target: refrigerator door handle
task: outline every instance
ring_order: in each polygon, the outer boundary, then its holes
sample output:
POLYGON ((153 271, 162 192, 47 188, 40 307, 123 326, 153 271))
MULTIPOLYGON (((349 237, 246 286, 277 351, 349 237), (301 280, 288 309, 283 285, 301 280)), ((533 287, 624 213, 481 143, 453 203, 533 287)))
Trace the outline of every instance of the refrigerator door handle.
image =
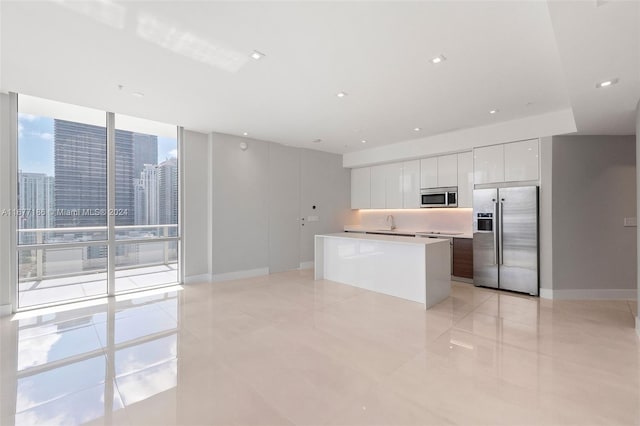
POLYGON ((493 230, 493 238, 494 242, 493 247, 494 254, 493 258, 494 262, 493 265, 498 265, 500 260, 498 250, 498 232, 499 228, 498 219, 498 204, 496 200, 497 199, 493 199, 494 204, 493 213, 493 219, 494 223, 493 230))
POLYGON ((499 265, 503 265, 503 254, 504 256, 503 249, 503 215, 504 203, 504 199, 503 197, 500 201, 499 210, 499 225, 498 229, 499 237, 499 265))

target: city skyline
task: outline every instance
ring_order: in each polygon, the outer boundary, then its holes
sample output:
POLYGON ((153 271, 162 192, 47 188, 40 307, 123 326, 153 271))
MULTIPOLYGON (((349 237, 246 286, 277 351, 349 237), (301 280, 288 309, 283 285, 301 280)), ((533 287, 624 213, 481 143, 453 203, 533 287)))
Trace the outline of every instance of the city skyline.
MULTIPOLYGON (((42 173, 48 176, 55 176, 54 159, 54 124, 55 118, 18 113, 18 169, 25 173, 42 173)), ((167 137, 157 136, 157 164, 171 158, 177 158, 176 139, 167 137)))

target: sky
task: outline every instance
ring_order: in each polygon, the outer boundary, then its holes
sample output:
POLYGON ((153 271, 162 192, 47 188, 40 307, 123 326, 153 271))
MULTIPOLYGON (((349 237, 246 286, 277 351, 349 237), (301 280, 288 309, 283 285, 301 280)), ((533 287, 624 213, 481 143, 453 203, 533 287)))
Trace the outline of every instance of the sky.
MULTIPOLYGON (((18 168, 24 172, 44 173, 50 176, 54 176, 54 122, 53 118, 37 116, 26 114, 19 114, 18 121, 18 168)), ((159 163, 171 157, 177 157, 177 143, 175 138, 158 137, 158 163, 159 163)))

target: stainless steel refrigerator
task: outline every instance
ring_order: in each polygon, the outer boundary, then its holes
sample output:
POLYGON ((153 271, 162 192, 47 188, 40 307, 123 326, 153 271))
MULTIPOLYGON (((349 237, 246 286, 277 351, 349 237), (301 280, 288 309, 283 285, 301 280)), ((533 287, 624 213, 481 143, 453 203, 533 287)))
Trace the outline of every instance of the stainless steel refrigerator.
POLYGON ((480 189, 474 190, 473 203, 473 245, 474 285, 508 290, 535 295, 539 295, 539 272, 538 227, 538 187, 534 186, 480 189))

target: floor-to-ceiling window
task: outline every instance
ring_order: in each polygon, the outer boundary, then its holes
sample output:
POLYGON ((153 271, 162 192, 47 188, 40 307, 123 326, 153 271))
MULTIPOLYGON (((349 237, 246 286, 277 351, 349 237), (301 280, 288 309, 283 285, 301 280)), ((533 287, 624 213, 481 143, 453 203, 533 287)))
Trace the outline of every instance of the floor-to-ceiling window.
POLYGON ((18 161, 16 226, 17 230, 17 309, 112 294, 179 282, 178 266, 179 232, 178 222, 179 204, 179 179, 177 127, 28 96, 20 95, 18 99, 18 161))

